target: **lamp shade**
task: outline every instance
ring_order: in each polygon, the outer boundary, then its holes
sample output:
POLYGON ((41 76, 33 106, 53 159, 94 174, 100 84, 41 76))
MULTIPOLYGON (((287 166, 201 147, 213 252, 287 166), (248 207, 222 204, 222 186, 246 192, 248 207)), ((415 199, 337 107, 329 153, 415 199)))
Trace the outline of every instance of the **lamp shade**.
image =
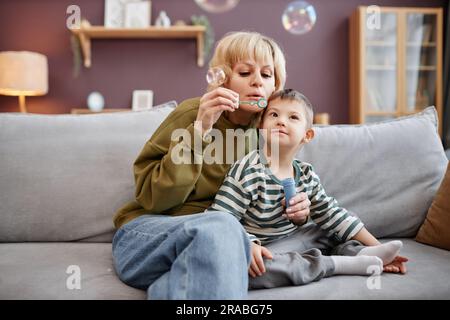
POLYGON ((48 92, 48 64, 46 56, 38 53, 25 51, 5 51, 0 53, 0 94, 4 95, 23 96, 32 96, 43 95, 48 92))

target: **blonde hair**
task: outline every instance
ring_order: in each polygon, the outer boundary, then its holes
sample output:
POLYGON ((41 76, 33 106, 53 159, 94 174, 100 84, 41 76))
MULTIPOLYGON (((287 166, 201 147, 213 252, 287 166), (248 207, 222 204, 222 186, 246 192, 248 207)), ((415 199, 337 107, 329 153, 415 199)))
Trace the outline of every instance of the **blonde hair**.
MULTIPOLYGON (((219 67, 223 69, 228 80, 236 63, 250 59, 257 61, 268 61, 270 56, 273 59, 275 80, 275 90, 283 89, 286 81, 286 64, 284 55, 278 44, 272 39, 255 32, 248 32, 242 31, 228 33, 218 42, 213 56, 210 62, 210 68, 215 67, 219 67)), ((208 90, 214 89, 209 86, 208 90)))

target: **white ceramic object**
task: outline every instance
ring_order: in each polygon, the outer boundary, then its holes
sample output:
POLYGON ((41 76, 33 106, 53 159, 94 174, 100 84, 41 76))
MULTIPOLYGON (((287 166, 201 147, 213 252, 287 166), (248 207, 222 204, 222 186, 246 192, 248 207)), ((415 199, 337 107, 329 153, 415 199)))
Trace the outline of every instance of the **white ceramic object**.
POLYGON ((90 93, 87 99, 87 104, 89 109, 94 112, 99 112, 103 110, 104 106, 104 99, 102 95, 98 92, 94 92, 90 93))
POLYGON ((171 21, 166 12, 165 11, 161 11, 155 22, 155 26, 164 27, 170 27, 171 23, 171 21))

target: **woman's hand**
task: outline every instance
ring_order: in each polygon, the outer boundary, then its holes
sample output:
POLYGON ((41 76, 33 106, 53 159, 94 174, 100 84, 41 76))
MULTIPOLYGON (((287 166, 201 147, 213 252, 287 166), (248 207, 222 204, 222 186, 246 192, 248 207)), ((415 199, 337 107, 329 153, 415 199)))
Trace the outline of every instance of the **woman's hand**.
POLYGON ((233 112, 239 105, 239 95, 235 92, 223 87, 219 87, 209 92, 208 92, 201 97, 200 102, 199 108, 196 120, 196 129, 201 130, 202 136, 211 129, 215 122, 216 123, 223 111, 228 111, 233 112))
POLYGON ((264 264, 263 257, 270 259, 274 258, 273 257, 271 253, 268 249, 253 242, 251 244, 251 252, 252 256, 251 259, 251 263, 248 271, 251 277, 261 276, 266 270, 264 264))
MULTIPOLYGON (((310 207, 311 203, 308 198, 306 193, 302 192, 297 194, 290 199, 290 206, 286 210, 284 216, 285 217, 290 220, 295 224, 300 225, 305 223, 310 213, 310 207)), ((282 206, 286 207, 285 199, 282 200, 282 206)))

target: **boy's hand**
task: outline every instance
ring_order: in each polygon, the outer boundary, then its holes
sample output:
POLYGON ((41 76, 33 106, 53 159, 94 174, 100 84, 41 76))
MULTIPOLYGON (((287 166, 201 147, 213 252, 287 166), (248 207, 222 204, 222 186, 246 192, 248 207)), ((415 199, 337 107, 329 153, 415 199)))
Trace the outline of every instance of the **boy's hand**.
POLYGON ((273 257, 271 253, 268 249, 253 242, 252 241, 251 248, 252 254, 251 263, 249 269, 249 273, 251 277, 261 276, 266 270, 264 265, 263 258, 264 257, 269 258, 267 259, 272 259, 273 257))
POLYGON ((406 272, 406 267, 405 263, 409 260, 405 257, 401 256, 397 256, 392 262, 382 267, 384 272, 393 273, 398 273, 405 274, 406 272))
MULTIPOLYGON (((310 213, 310 209, 309 208, 311 204, 310 200, 308 198, 306 193, 302 192, 292 197, 290 201, 290 206, 286 210, 285 217, 290 220, 295 224, 301 224, 305 223, 310 213)), ((285 198, 281 202, 284 207, 286 207, 285 198)))

